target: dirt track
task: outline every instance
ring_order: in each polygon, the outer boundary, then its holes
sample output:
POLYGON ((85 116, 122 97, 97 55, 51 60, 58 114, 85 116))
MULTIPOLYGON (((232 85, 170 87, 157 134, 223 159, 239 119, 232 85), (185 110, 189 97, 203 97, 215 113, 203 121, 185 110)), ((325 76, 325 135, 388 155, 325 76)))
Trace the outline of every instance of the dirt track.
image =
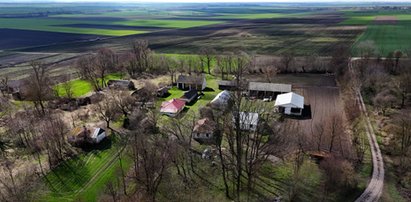
POLYGON ((362 97, 359 91, 357 93, 360 104, 361 111, 366 117, 366 130, 369 141, 371 148, 373 166, 373 170, 372 174, 371 179, 367 187, 360 197, 355 202, 374 202, 379 201, 381 196, 384 184, 384 173, 385 173, 382 155, 372 126, 369 119, 362 97))

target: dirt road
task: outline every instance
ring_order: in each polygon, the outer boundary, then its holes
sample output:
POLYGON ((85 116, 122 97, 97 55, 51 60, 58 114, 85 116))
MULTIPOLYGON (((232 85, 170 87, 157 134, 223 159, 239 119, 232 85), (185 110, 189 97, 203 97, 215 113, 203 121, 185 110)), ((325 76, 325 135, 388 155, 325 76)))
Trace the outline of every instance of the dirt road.
POLYGON ((355 202, 373 202, 378 201, 382 193, 383 188, 384 184, 384 172, 385 172, 384 168, 382 155, 373 129, 371 124, 361 95, 359 91, 357 91, 357 96, 359 100, 360 104, 360 108, 362 112, 366 118, 366 130, 370 145, 372 155, 373 169, 371 179, 367 187, 360 197, 355 202))
MULTIPOLYGON (((356 202, 374 202, 379 200, 381 196, 384 184, 384 173, 385 173, 382 155, 372 126, 361 94, 357 88, 356 92, 358 101, 360 105, 360 109, 365 116, 366 120, 366 132, 368 137, 371 150, 373 167, 373 170, 371 178, 367 187, 364 191, 359 198, 357 198, 356 202)), ((352 68, 352 62, 360 58, 352 58, 349 64, 349 70, 354 76, 354 72, 352 68)))

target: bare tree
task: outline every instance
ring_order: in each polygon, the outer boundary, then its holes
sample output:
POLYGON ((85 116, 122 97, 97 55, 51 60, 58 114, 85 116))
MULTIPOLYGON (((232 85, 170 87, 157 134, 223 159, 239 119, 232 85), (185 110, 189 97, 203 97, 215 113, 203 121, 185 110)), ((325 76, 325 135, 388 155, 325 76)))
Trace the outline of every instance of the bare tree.
POLYGON ((93 63, 95 63, 95 59, 93 56, 87 55, 89 56, 84 56, 78 59, 76 64, 76 68, 81 78, 91 83, 95 91, 99 91, 102 89, 101 88, 99 80, 98 81, 99 76, 96 65, 93 63))
POLYGON ((102 88, 106 87, 106 83, 105 78, 108 72, 111 70, 111 71, 115 69, 117 64, 117 57, 115 53, 110 49, 106 48, 102 48, 97 51, 97 53, 95 57, 94 57, 96 68, 97 74, 99 75, 101 88, 102 88))
POLYGON ((165 173, 169 165, 169 140, 166 138, 158 134, 153 134, 148 136, 143 134, 140 134, 133 137, 137 138, 133 141, 135 145, 133 145, 133 158, 135 169, 134 177, 137 183, 142 185, 147 196, 149 201, 156 201, 157 191, 158 193, 158 188, 163 179, 165 173))
POLYGON ((369 58, 375 56, 375 55, 377 51, 376 45, 375 45, 374 41, 368 40, 367 41, 363 41, 359 43, 357 47, 360 55, 363 60, 368 61, 369 58))
POLYGON ((293 63, 295 59, 294 52, 290 51, 289 52, 285 52, 281 54, 280 65, 281 63, 282 72, 286 73, 290 71, 290 68, 293 63))
MULTIPOLYGON (((330 136, 330 140, 328 152, 329 150, 330 154, 333 150, 335 145, 335 141, 339 140, 340 142, 341 140, 342 135, 343 137, 344 129, 342 123, 342 119, 340 115, 338 114, 334 114, 331 118, 328 123, 330 136)), ((341 152, 343 152, 342 150, 341 152)))
POLYGON ((117 116, 118 115, 117 108, 117 107, 111 98, 107 97, 105 97, 102 101, 96 104, 94 109, 96 112, 98 117, 106 122, 106 127, 110 129, 111 129, 110 124, 110 122, 114 120, 117 116))
POLYGON ((398 69, 399 67, 399 63, 400 59, 403 55, 403 52, 400 50, 396 50, 395 52, 394 50, 395 64, 395 69, 398 69))
POLYGON ((403 167, 404 162, 404 158, 410 150, 411 146, 411 119, 410 110, 403 110, 398 114, 397 114, 394 120, 396 125, 397 125, 396 131, 396 135, 399 143, 399 149, 401 157, 401 163, 403 167))
POLYGON ((152 65, 151 59, 152 55, 152 51, 150 50, 148 41, 144 40, 137 40, 132 43, 132 49, 130 53, 127 61, 128 65, 126 65, 126 67, 127 71, 132 78, 136 78, 138 73, 139 74, 150 68, 152 65))
POLYGON ((202 66, 206 66, 208 71, 208 74, 211 74, 211 64, 215 57, 215 51, 214 49, 206 48, 202 48, 200 51, 200 58, 202 65, 202 66))
POLYGON ((393 92, 388 89, 387 89, 380 92, 375 96, 373 100, 373 104, 377 107, 382 111, 382 115, 385 116, 386 114, 386 110, 391 107, 393 107, 394 104, 397 100, 393 92))
POLYGON ((33 101, 35 107, 38 112, 43 115, 45 114, 45 102, 52 97, 53 93, 48 67, 41 63, 33 61, 31 62, 32 72, 28 79, 26 81, 26 86, 25 84, 26 90, 25 95, 27 99, 33 101))

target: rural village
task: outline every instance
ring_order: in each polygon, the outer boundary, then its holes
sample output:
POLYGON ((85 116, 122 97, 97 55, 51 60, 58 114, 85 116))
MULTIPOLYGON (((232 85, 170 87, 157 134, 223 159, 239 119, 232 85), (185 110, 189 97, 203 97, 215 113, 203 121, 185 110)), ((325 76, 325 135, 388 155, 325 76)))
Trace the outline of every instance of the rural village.
MULTIPOLYGON (((198 47, 189 54, 157 52, 158 42, 153 38, 120 38, 126 45, 119 48, 115 45, 94 46, 86 52, 75 54, 69 52, 23 59, 27 67, 21 75, 0 72, 0 150, 1 154, 0 201, 411 201, 411 52, 396 50, 382 56, 375 42, 368 40, 356 43, 356 52, 352 51, 353 37, 350 43, 333 43, 331 48, 324 49, 327 55, 308 54, 300 55, 297 47, 275 54, 251 52, 248 48, 227 49, 218 47, 198 47)), ((16 55, 0 55, 0 70, 18 66, 16 55)), ((395 23, 396 17, 386 16, 374 18, 377 24, 395 23)), ((62 48, 63 44, 52 45, 50 52, 62 48)), ((29 54, 30 49, 12 54, 29 54)), ((72 46, 82 50, 82 42, 72 46)), ((243 32, 239 38, 252 38, 243 32)), ((99 44, 102 38, 87 42, 99 44)), ((346 31, 354 28, 347 25, 346 31)), ((324 13, 332 18, 334 14, 324 13)))

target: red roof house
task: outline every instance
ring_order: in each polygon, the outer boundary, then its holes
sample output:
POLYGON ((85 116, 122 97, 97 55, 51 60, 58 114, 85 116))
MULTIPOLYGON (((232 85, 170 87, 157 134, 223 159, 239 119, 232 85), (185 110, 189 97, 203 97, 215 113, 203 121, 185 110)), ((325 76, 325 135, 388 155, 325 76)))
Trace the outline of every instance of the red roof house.
POLYGON ((180 99, 171 99, 173 100, 163 102, 161 105, 160 113, 173 117, 177 115, 184 109, 185 105, 185 101, 180 99))

